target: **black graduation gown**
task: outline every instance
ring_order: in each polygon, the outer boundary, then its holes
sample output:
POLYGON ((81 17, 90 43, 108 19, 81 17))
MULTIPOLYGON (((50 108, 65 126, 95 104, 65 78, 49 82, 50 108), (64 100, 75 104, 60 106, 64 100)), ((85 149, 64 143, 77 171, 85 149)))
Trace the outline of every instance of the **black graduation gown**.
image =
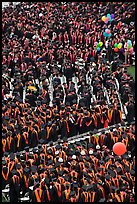
POLYGON ((62 120, 60 124, 61 138, 65 137, 69 137, 68 136, 67 128, 66 121, 62 120))
POLYGON ((77 135, 77 131, 75 118, 74 121, 69 120, 68 122, 69 128, 68 138, 69 137, 71 137, 77 135))
POLYGON ((18 198, 20 197, 20 187, 18 183, 14 184, 16 183, 13 183, 13 179, 10 179, 9 181, 10 191, 9 192, 10 202, 18 202, 18 198))
POLYGON ((119 111, 115 109, 114 108, 112 115, 111 125, 113 125, 121 122, 120 115, 119 111))

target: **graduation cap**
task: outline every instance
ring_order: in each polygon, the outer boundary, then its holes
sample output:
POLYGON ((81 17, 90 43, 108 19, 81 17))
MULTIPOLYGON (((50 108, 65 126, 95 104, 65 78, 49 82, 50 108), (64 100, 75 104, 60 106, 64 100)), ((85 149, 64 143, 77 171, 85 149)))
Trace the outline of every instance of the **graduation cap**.
POLYGON ((44 152, 44 149, 42 147, 39 149, 40 153, 44 152))
POLYGON ((5 120, 9 120, 10 117, 7 115, 5 116, 4 117, 5 120))
POLYGON ((6 161, 4 159, 2 162, 3 167, 5 164, 6 166, 6 161))
POLYGON ((58 171, 58 175, 62 176, 63 175, 63 171, 58 171))
POLYGON ((104 177, 108 180, 111 178, 109 174, 108 174, 104 177))
POLYGON ((32 173, 36 173, 37 169, 37 166, 32 166, 31 169, 32 173))
POLYGON ((44 139, 40 139, 39 142, 40 144, 44 144, 45 143, 44 139))
POLYGON ((116 168, 117 173, 120 173, 122 171, 120 167, 116 168))
POLYGON ((83 185, 82 188, 84 191, 87 191, 88 187, 87 185, 83 185))
POLYGON ((128 173, 130 170, 129 166, 125 165, 125 169, 128 173))
POLYGON ((61 145, 59 143, 56 147, 57 151, 59 149, 61 149, 61 145))
POLYGON ((50 180, 47 176, 45 180, 44 179, 45 184, 49 184, 50 182, 50 180))
POLYGON ((99 160, 100 165, 101 164, 104 164, 106 162, 102 160, 99 160))
POLYGON ((10 156, 10 161, 15 159, 15 157, 14 153, 11 153, 10 156))
POLYGON ((4 155, 6 157, 8 157, 9 153, 8 152, 4 152, 3 156, 4 155))
POLYGON ((21 153, 19 152, 17 152, 16 155, 17 158, 20 157, 21 153))
POLYGON ((106 158, 105 156, 105 161, 107 161, 111 158, 108 156, 106 158))
POLYGON ((19 164, 16 164, 16 169, 21 169, 21 164, 17 163, 19 164))
POLYGON ((108 173, 110 173, 110 174, 114 179, 116 177, 116 173, 112 170, 108 169, 108 173))
POLYGON ((94 145, 92 143, 88 143, 88 148, 94 148, 94 145))
POLYGON ((52 159, 51 161, 50 159, 47 163, 49 164, 47 165, 52 165, 53 163, 52 159))
POLYGON ((71 191, 70 194, 71 197, 75 196, 75 191, 71 191))
POLYGON ((134 176, 135 176, 135 172, 132 168, 132 170, 130 170, 130 174, 134 176))
POLYGON ((26 173, 26 174, 30 172, 30 169, 26 167, 24 169, 24 173, 26 173))
POLYGON ((55 164, 55 168, 59 167, 60 166, 60 162, 56 162, 55 164))
POLYGON ((14 175, 18 173, 17 172, 14 168, 11 172, 13 176, 14 175))

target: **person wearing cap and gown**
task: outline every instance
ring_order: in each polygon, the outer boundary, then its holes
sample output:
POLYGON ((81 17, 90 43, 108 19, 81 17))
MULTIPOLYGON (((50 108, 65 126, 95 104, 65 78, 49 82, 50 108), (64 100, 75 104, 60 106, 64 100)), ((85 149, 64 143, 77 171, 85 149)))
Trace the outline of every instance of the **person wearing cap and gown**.
POLYGON ((24 169, 24 173, 22 178, 21 181, 21 187, 23 192, 22 195, 24 196, 27 191, 28 193, 29 188, 30 176, 29 175, 30 169, 26 167, 24 169))
POLYGON ((117 104, 114 104, 113 108, 108 110, 108 116, 110 125, 113 125, 121 122, 122 120, 122 114, 121 110, 118 110, 117 104))
POLYGON ((18 200, 20 196, 20 180, 19 176, 16 175, 16 170, 14 170, 16 169, 12 170, 12 177, 9 181, 10 191, 9 192, 10 202, 18 202, 18 200))
POLYGON ((9 168, 5 165, 6 163, 5 159, 3 162, 2 160, 2 166, 3 164, 2 171, 2 189, 5 189, 5 187, 8 183, 9 175, 9 168))

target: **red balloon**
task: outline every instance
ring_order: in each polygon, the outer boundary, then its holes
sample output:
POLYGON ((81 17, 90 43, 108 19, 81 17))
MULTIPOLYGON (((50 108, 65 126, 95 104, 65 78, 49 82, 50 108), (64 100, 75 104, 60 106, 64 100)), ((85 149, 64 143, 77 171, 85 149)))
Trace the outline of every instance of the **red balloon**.
POLYGON ((107 33, 108 34, 110 34, 110 30, 108 28, 107 33))
POLYGON ((118 142, 114 144, 113 147, 113 151, 116 155, 121 156, 122 155, 127 151, 126 148, 125 144, 121 142, 118 142))
POLYGON ((118 52, 118 48, 114 48, 114 51, 117 52, 118 52))

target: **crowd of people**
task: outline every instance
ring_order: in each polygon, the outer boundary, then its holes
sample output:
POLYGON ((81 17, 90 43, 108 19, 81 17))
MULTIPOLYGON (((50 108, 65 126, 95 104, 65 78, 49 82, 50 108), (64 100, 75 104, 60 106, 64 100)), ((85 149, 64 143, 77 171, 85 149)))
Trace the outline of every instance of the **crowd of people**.
POLYGON ((118 202, 129 201, 133 199, 134 195, 133 189, 134 185, 134 167, 135 127, 129 123, 135 120, 135 80, 129 75, 124 63, 127 58, 127 64, 132 64, 132 57, 135 51, 135 3, 133 2, 58 2, 22 2, 15 7, 9 6, 2 11, 2 151, 4 158, 2 162, 2 168, 3 190, 7 184, 10 184, 10 200, 19 199, 19 193, 21 189, 24 195, 28 191, 31 200, 39 202, 42 201, 74 201, 92 202, 101 200, 118 202), (124 105, 127 109, 125 120, 128 124, 129 130, 125 129, 117 129, 117 133, 112 132, 102 133, 99 139, 99 146, 100 150, 95 149, 98 144, 98 139, 92 136, 99 128, 105 128, 123 121, 123 114, 124 105), (67 138, 84 133, 89 132, 93 141, 87 142, 86 148, 75 144, 73 149, 67 142, 67 138), (116 141, 121 141, 125 143, 132 156, 127 155, 123 158, 112 155, 112 146, 116 141), (114 13, 114 18, 112 22, 104 23, 101 16, 114 13), (125 56, 127 40, 132 40, 133 52, 125 56), (114 51, 114 43, 122 43, 123 48, 117 52, 114 51), (110 38, 104 37, 103 33, 106 28, 110 29, 112 34, 110 38), (58 138, 65 140, 63 143, 54 148, 52 142, 58 141, 58 138), (95 42, 99 42, 100 40, 103 44, 100 51, 96 49, 95 42), (34 152, 28 153, 30 148, 34 148, 34 152), (47 149, 47 144, 51 142, 51 147, 47 149), (32 192, 29 187, 34 185, 32 192), (81 156, 81 151, 86 152, 81 156), (19 152, 25 150, 24 154, 19 152), (116 179, 119 183, 115 182, 116 179))
POLYGON ((65 137, 63 141, 59 140, 57 145, 53 147, 53 142, 50 142, 48 146, 41 140, 40 144, 30 152, 28 147, 22 152, 13 153, 9 156, 8 152, 4 153, 2 172, 3 177, 2 180, 2 185, 3 189, 9 182, 10 187, 10 191, 9 193, 11 202, 19 201, 20 194, 21 190, 23 195, 28 192, 30 199, 34 202, 48 202, 52 201, 57 202, 57 201, 64 202, 106 202, 133 202, 135 198, 135 194, 134 190, 135 186, 135 125, 126 126, 116 125, 115 129, 112 128, 108 131, 102 130, 100 136, 97 136, 96 130, 92 132, 88 140, 72 143, 68 143, 65 137), (118 156, 113 153, 112 148, 116 141, 125 143, 127 151, 124 155, 118 156))

